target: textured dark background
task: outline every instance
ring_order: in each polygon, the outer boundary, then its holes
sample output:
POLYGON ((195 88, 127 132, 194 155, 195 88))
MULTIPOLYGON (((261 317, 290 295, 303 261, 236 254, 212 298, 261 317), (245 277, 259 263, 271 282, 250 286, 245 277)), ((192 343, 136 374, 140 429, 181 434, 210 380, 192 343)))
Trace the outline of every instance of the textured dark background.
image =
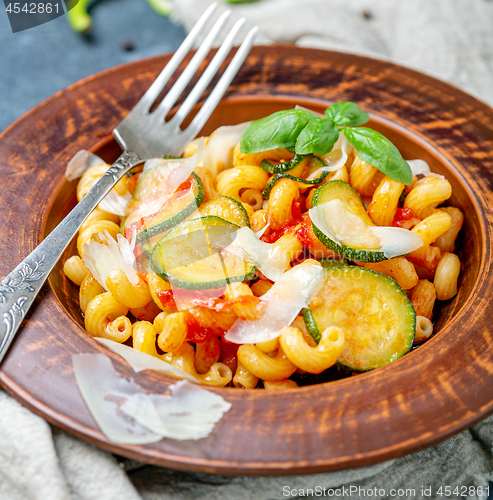
POLYGON ((135 59, 175 50, 180 44, 186 33, 168 19, 158 15, 151 9, 145 0, 106 0, 96 2, 91 10, 94 24, 92 35, 85 37, 75 33, 69 28, 65 15, 43 25, 21 32, 13 34, 2 2, 0 6, 0 132, 24 113, 37 104, 57 91, 82 78, 109 67, 135 59), (133 50, 124 50, 123 45, 133 45, 133 50))

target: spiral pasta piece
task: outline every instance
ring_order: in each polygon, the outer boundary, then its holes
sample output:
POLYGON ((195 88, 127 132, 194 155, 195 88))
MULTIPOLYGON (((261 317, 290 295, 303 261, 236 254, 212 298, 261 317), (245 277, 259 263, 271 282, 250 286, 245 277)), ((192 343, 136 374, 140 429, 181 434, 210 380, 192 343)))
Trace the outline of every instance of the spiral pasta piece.
POLYGON ((261 168, 257 166, 248 165, 244 165, 225 170, 218 175, 216 186, 218 193, 235 199, 241 201, 240 191, 247 189, 263 190, 268 180, 268 174, 261 168))
POLYGON ((116 301, 111 293, 107 292, 98 295, 88 303, 85 313, 85 328, 88 333, 93 336, 106 338, 121 343, 126 341, 132 335, 132 326, 129 319, 126 316, 128 308, 116 301))

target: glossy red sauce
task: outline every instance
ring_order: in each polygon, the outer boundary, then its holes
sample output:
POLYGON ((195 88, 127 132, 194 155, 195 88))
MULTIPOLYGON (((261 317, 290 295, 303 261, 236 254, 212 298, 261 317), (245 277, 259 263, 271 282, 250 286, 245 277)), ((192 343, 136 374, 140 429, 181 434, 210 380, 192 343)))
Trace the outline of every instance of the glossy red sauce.
POLYGON ((394 217, 393 224, 391 225, 398 227, 402 227, 403 223, 408 220, 412 219, 414 217, 414 213, 413 209, 401 207, 403 208, 398 208, 396 213, 394 217))
MULTIPOLYGON (((246 296, 233 300, 228 300, 219 297, 213 298, 200 298, 200 291, 194 290, 181 290, 179 295, 185 299, 188 292, 190 295, 190 300, 191 307, 209 309, 218 312, 230 312, 233 305, 238 303, 243 304, 258 303, 259 299, 254 296, 246 296)), ((218 327, 208 327, 202 326, 191 314, 187 316, 187 325, 188 327, 187 340, 197 343, 203 342, 212 335, 218 335, 218 327)), ((176 310, 176 303, 174 299, 174 295, 172 290, 160 291, 156 293, 163 307, 176 310)))
POLYGON ((217 335, 217 332, 214 328, 201 326, 198 321, 191 315, 187 315, 187 340, 195 343, 199 343, 203 342, 213 335, 217 335))
POLYGON ((160 301, 163 307, 170 309, 176 309, 176 304, 174 299, 174 295, 172 291, 173 290, 157 290, 156 294, 160 301))
POLYGON ((311 222, 308 213, 304 214, 301 223, 295 234, 301 243, 306 247, 310 247, 312 242, 311 237, 311 229, 312 231, 311 222))

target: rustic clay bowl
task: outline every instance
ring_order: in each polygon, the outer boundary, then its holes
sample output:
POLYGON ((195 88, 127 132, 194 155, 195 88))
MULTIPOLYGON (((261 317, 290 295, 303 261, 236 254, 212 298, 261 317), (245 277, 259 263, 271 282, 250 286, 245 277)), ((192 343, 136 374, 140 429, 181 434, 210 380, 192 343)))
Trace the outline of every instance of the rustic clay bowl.
MULTIPOLYGON (((13 396, 53 424, 113 452, 143 461, 180 469, 220 473, 249 474, 283 474, 310 473, 360 466, 396 457, 432 445, 478 422, 493 411, 493 344, 490 331, 493 287, 489 280, 491 265, 493 161, 493 110, 459 90, 425 75, 384 62, 345 54, 283 46, 255 47, 230 89, 203 131, 204 135, 223 124, 234 124, 299 104, 321 111, 333 101, 354 100, 371 114, 371 126, 387 135, 408 159, 421 158, 429 162, 433 170, 446 175, 454 187, 450 204, 460 207, 466 216, 458 247, 463 268, 457 297, 442 304, 436 318, 436 335, 424 345, 386 367, 359 376, 283 392, 258 390, 212 389, 232 403, 232 407, 207 439, 185 442, 166 440, 144 446, 127 446, 111 443, 102 435, 81 398, 72 372, 73 353, 105 352, 119 372, 154 392, 164 391, 173 379, 148 371, 137 374, 122 360, 84 333, 76 289, 63 275, 60 264, 54 271, 0 368, 0 385, 13 396)), ((141 96, 170 57, 166 55, 119 66, 83 80, 54 95, 18 120, 0 136, 0 239, 2 246, 0 276, 7 275, 75 205, 75 182, 66 183, 63 173, 68 160, 81 148, 90 149, 110 162, 120 153, 110 134, 113 128, 141 96)))

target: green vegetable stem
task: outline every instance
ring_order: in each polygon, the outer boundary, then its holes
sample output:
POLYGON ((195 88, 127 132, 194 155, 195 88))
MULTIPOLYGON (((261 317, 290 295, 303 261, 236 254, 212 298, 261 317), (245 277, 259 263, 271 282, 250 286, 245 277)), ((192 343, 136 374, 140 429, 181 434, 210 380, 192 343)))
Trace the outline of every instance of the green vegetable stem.
POLYGON ((88 34, 92 28, 92 19, 88 13, 88 9, 90 5, 93 0, 79 0, 78 2, 75 0, 69 0, 67 3, 67 19, 70 25, 74 31, 84 34, 88 34))

